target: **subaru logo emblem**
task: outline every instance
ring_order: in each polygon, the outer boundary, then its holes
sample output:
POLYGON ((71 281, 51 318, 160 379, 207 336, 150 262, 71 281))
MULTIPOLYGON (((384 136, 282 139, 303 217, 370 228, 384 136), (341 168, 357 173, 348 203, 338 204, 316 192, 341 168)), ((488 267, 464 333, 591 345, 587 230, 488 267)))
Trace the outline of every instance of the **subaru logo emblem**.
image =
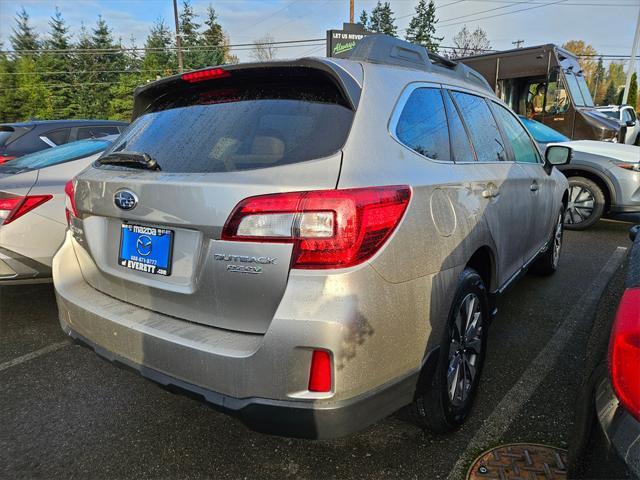
POLYGON ((137 240, 136 245, 136 249, 139 255, 143 256, 147 256, 151 254, 152 250, 152 241, 150 237, 146 235, 141 235, 137 240))
POLYGON ((114 202, 117 207, 123 210, 131 210, 137 206, 138 199, 134 193, 128 190, 121 190, 115 193, 114 202))

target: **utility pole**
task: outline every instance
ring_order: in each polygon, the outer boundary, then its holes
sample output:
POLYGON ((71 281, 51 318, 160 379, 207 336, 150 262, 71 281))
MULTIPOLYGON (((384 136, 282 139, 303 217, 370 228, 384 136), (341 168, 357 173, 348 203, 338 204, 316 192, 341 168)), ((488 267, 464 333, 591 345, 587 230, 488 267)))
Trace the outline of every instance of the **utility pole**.
POLYGON ((354 0, 350 0, 350 23, 354 23, 354 0))
MULTIPOLYGON (((623 105, 627 103, 631 80, 634 71, 636 52, 637 54, 638 44, 640 40, 640 9, 639 11, 638 18, 636 28, 628 69, 626 80, 625 87, 622 100, 623 105)), ((637 106, 633 105, 634 109, 637 106)))
POLYGON ((178 9, 177 4, 177 0, 173 0, 174 17, 175 21, 176 41, 179 73, 183 73, 183 60, 181 44, 181 40, 179 24, 178 9))
POLYGON ((515 48, 521 48, 521 45, 525 43, 525 41, 523 40, 517 40, 513 42, 510 42, 517 47, 515 48))

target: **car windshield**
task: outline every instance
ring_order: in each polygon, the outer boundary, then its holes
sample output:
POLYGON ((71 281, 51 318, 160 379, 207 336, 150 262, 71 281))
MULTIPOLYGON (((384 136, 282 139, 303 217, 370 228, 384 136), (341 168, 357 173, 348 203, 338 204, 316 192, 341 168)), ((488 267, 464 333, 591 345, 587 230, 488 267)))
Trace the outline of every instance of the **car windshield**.
POLYGON ((51 148, 24 156, 10 161, 0 165, 0 174, 5 173, 16 173, 44 168, 90 156, 105 150, 112 142, 108 140, 83 140, 51 148))
POLYGON ((587 106, 591 107, 594 106, 587 84, 582 75, 576 76, 572 71, 565 71, 565 74, 571 95, 576 106, 587 106))
POLYGON ((125 150, 146 153, 157 161, 162 171, 177 173, 206 173, 253 169, 285 165, 328 156, 338 151, 344 145, 355 113, 345 105, 336 87, 325 80, 314 78, 306 78, 296 83, 285 81, 269 84, 253 83, 242 87, 224 88, 198 87, 152 107, 150 112, 136 119, 104 155, 125 150))
POLYGON ((569 141, 569 138, 549 127, 541 123, 534 120, 528 119, 523 116, 519 117, 536 142, 541 143, 564 142, 569 141))
POLYGON ((585 79, 584 75, 579 73, 576 77, 577 82, 583 98, 585 105, 589 107, 593 107, 594 103, 588 86, 585 79))

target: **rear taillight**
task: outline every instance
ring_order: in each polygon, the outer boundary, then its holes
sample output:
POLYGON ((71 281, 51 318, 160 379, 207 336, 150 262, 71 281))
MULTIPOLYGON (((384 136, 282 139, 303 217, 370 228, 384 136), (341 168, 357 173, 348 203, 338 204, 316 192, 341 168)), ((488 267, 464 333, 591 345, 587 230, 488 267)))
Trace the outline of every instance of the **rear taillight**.
POLYGON ((15 156, 10 156, 0 155, 0 164, 3 164, 7 162, 16 158, 15 156))
POLYGON ((312 191, 275 194, 247 198, 238 204, 225 224, 222 234, 222 240, 258 242, 293 243, 292 268, 315 269, 344 268, 363 262, 376 253, 389 237, 400 222, 411 197, 411 189, 407 186, 387 186, 356 189, 312 191))
POLYGON ((331 360, 330 354, 326 351, 322 350, 314 350, 312 356, 308 388, 309 391, 318 392, 330 392, 331 390, 332 379, 331 360))
POLYGON ((52 198, 52 195, 33 195, 31 196, 19 196, 3 198, 0 198, 0 225, 6 225, 29 212, 52 198))
POLYGON ((229 72, 221 68, 209 68, 211 69, 202 70, 191 72, 186 73, 181 76, 182 80, 191 83, 195 83, 209 80, 222 78, 226 78, 230 76, 229 72))
POLYGON ((609 365, 612 384, 620 403, 640 422, 640 288, 630 288, 625 291, 620 302, 612 332, 609 351, 609 365))
POLYGON ((72 179, 65 184, 64 192, 65 190, 65 212, 68 225, 71 223, 71 216, 76 217, 78 216, 75 203, 75 192, 74 185, 72 179))

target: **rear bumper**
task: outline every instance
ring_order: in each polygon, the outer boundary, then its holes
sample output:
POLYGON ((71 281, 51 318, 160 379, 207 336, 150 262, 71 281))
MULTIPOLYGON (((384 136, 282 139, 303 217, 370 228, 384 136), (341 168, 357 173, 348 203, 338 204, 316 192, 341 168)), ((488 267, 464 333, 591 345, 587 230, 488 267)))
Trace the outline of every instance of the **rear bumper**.
POLYGON ((63 324, 64 331, 78 343, 95 351, 98 355, 119 366, 136 372, 146 378, 175 393, 183 393, 204 402, 216 410, 229 414, 237 418, 253 430, 264 433, 292 437, 312 439, 323 439, 341 437, 362 429, 378 419, 389 415, 403 406, 397 400, 413 393, 417 380, 417 375, 411 375, 361 396, 347 400, 324 405, 295 401, 281 401, 262 398, 236 398, 197 386, 136 363, 112 353, 94 344, 63 324))
POLYGON ((606 467, 611 475, 628 475, 632 478, 640 478, 640 423, 627 412, 620 404, 612 388, 609 378, 605 377, 598 385, 595 399, 598 422, 597 426, 600 430, 600 434, 594 437, 600 439, 599 454, 604 454, 606 467))
POLYGON ((0 285, 9 285, 26 283, 45 283, 51 281, 52 271, 50 266, 37 259, 32 259, 0 246, 0 285))
POLYGON ((412 402, 426 345, 412 354, 415 360, 411 362, 406 343, 396 343, 386 335, 371 339, 360 333, 357 328, 372 328, 368 325, 355 323, 348 317, 354 313, 345 308, 344 318, 318 319, 287 318, 281 311, 265 334, 235 332, 184 321, 135 306, 110 297, 91 287, 82 277, 72 241, 69 237, 54 258, 53 272, 61 326, 68 335, 92 348, 100 355, 113 362, 132 368, 144 376, 162 385, 197 396, 216 408, 236 416, 252 429, 263 432, 305 438, 330 438, 342 436, 361 429, 412 402), (315 347, 333 352, 333 391, 326 393, 308 392, 307 387, 311 355, 315 347), (388 351, 379 351, 378 341, 387 346, 388 351))

